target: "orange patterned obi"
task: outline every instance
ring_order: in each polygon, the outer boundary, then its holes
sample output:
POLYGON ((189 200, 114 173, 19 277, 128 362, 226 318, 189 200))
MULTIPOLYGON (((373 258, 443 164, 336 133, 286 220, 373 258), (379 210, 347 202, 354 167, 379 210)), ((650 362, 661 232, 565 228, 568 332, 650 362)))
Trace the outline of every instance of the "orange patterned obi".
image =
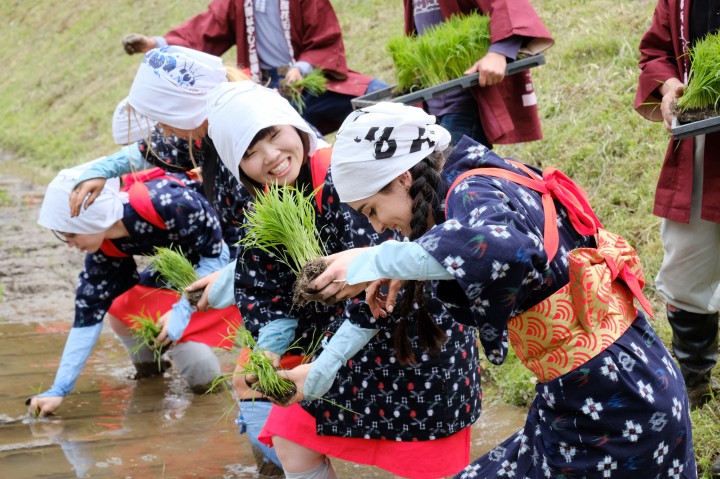
POLYGON ((567 285, 534 307, 511 319, 508 328, 510 342, 520 360, 532 371, 541 382, 547 382, 579 367, 612 345, 630 326, 638 314, 633 301, 636 297, 646 312, 652 317, 651 306, 642 293, 644 278, 637 253, 624 239, 603 229, 599 229, 596 236, 597 248, 581 248, 571 251, 568 255, 570 280, 567 285))

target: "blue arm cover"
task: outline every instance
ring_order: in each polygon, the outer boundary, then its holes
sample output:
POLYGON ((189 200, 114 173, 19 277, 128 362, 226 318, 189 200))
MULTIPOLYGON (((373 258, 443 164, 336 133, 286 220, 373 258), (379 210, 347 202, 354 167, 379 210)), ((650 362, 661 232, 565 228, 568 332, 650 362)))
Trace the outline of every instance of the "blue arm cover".
POLYGON ((76 181, 72 188, 89 179, 96 178, 114 178, 133 171, 142 170, 153 166, 146 162, 143 155, 138 148, 137 143, 132 144, 124 147, 115 153, 95 163, 83 173, 76 181))
POLYGON ((303 387, 303 393, 306 398, 311 399, 321 398, 331 387, 337 372, 341 367, 367 344, 379 330, 361 328, 346 319, 330 340, 323 338, 323 351, 313 363, 303 387))
POLYGON ((168 335, 173 342, 175 342, 181 338, 184 331, 188 325, 191 317, 195 310, 190 304, 184 295, 183 295, 180 300, 173 305, 170 314, 168 329, 168 335))
POLYGON ((230 257, 229 247, 223 242, 221 252, 219 256, 213 258, 204 256, 200 258, 196 267, 195 270, 199 277, 201 278, 216 271, 223 269, 228 264, 230 257))
POLYGON ((346 279, 348 284, 356 284, 383 278, 407 280, 448 280, 454 278, 437 260, 430 255, 417 243, 410 242, 387 241, 377 246, 367 248, 352 261, 348 267, 346 279))
POLYGON ((216 309, 221 309, 235 304, 234 288, 234 284, 236 264, 236 259, 226 265, 222 270, 220 275, 212 285, 208 297, 209 306, 216 309))
POLYGON ((295 336, 295 332, 299 320, 290 318, 280 318, 272 321, 259 329, 258 335, 257 346, 261 348, 275 353, 281 355, 287 350, 295 336))
POLYGON ((70 393, 97 341, 102 330, 103 322, 87 327, 74 327, 70 330, 60 362, 53 385, 50 389, 36 396, 39 397, 63 397, 70 393))

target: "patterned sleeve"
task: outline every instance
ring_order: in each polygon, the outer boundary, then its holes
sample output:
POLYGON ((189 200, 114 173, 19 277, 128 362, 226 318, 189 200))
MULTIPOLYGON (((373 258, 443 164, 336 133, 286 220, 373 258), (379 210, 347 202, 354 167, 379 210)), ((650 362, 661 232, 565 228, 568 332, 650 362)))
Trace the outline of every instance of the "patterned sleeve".
POLYGON ((218 217, 212 207, 201 193, 195 189, 167 179, 161 179, 147 183, 152 201, 156 211, 164 220, 167 230, 169 239, 179 245, 192 262, 197 262, 199 256, 214 258, 220 255, 222 247, 222 231, 218 217))
POLYGON ((479 331, 486 354, 491 361, 502 362, 505 354, 504 337, 507 321, 519 313, 532 292, 543 287, 549 266, 542 239, 541 225, 532 224, 530 209, 542 215, 542 209, 539 197, 516 185, 506 181, 477 176, 472 176, 458 184, 448 199, 448 220, 434 227, 418 240, 419 244, 451 273, 467 298, 467 305, 479 331))
POLYGON ((122 258, 112 258, 99 251, 93 254, 87 254, 85 258, 85 266, 78 279, 75 303, 75 318, 73 327, 83 327, 95 325, 101 322, 114 299, 138 283, 139 278, 135 261, 132 257, 122 258))

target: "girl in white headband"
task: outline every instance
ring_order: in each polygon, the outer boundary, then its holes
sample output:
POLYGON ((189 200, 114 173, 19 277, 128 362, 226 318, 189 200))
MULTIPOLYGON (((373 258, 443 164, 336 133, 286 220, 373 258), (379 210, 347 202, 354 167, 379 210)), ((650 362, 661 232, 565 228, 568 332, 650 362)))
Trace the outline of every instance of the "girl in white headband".
POLYGON ((164 344, 175 343, 167 354, 194 392, 205 393, 222 371, 213 349, 221 346, 228 347, 228 322, 239 325, 241 319, 235 307, 212 313, 196 313, 185 298, 170 290, 152 270, 138 271, 134 256, 154 254, 156 247, 172 247, 180 250, 194 265, 196 272, 201 276, 222 268, 229 260, 228 248, 224 244, 218 218, 201 192, 198 182, 189 180, 184 175, 164 176, 145 181, 138 179, 126 191, 120 192, 118 179, 108 180, 92 207, 75 217, 70 215, 69 196, 73 195, 73 185, 88 165, 61 171, 49 185, 41 208, 39 224, 51 230, 65 243, 86 253, 85 266, 79 277, 76 295, 75 321, 69 335, 52 388, 28 400, 30 412, 43 416, 54 412, 72 390, 99 336, 106 317, 128 351, 140 377, 163 373, 152 351, 132 336, 133 317, 148 315, 163 327, 157 341, 164 344))
MULTIPOLYGON (((260 438, 265 444, 273 444, 289 478, 331 478, 336 476, 327 456, 378 466, 400 477, 435 478, 458 472, 469 460, 469 429, 479 410, 480 385, 475 362, 462 361, 463 356, 476 358, 476 337, 474 331, 446 320, 450 316, 432 299, 427 305, 440 335, 449 337, 447 343, 428 353, 416 345, 407 356, 399 357, 392 351, 396 317, 377 324, 362 300, 356 298, 339 307, 330 308, 313 305, 293 309, 291 290, 295 275, 275 257, 256 249, 240 251, 234 275, 221 275, 234 280, 235 296, 243 316, 244 326, 258 336, 258 345, 281 356, 293 341, 332 331, 333 335, 311 366, 309 376, 295 400, 304 402, 285 408, 274 405, 260 438), (425 354, 432 359, 432 364, 421 361, 425 354)), ((313 190, 318 184, 310 179, 320 156, 331 153, 324 143, 316 148, 314 136, 288 102, 273 91, 257 86, 226 84, 214 90, 209 100, 209 133, 228 169, 252 190, 277 182, 313 190)), ((321 177, 322 196, 311 199, 318 208, 316 219, 318 231, 330 251, 339 251, 348 247, 370 245, 392 236, 389 231, 378 237, 364 218, 341 206, 333 184, 332 165, 321 177)), ((249 398, 243 377, 236 378, 239 396, 249 398)), ((220 278, 209 290, 211 296, 219 286, 220 278)), ((413 329, 409 336, 418 341, 413 329)))
POLYGON ((455 321, 478 328, 486 357, 497 365, 505 360, 508 339, 521 361, 536 375, 538 383, 525 428, 470 465, 458 478, 549 477, 636 478, 640 470, 643 477, 696 477, 689 408, 679 369, 633 300, 637 300, 650 315, 650 305, 642 295, 643 275, 636 252, 620 237, 604 230, 592 211, 584 192, 564 175, 551 167, 542 172, 517 162, 503 158, 465 136, 444 165, 414 149, 424 137, 433 141, 425 114, 414 108, 382 103, 353 113, 339 130, 333 155, 333 175, 340 199, 367 217, 378 232, 397 227, 413 241, 347 251, 327 258, 332 262, 311 287, 318 289, 317 298, 341 300, 366 288, 369 303, 379 318, 393 310, 395 292, 403 280, 413 287, 420 281, 440 280, 430 289, 451 305, 455 321), (390 283, 387 298, 378 296, 378 286, 390 283), (340 290, 335 279, 345 280, 348 286, 340 290))

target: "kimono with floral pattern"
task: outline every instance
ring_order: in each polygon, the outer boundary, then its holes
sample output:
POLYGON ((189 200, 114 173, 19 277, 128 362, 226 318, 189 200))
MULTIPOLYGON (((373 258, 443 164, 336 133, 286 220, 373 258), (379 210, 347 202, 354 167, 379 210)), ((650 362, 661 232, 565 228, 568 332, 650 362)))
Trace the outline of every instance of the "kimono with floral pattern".
POLYGON ((167 230, 159 228, 141 217, 129 203, 125 203, 122 221, 130 236, 111 240, 114 246, 129 256, 120 258, 108 256, 102 250, 86 255, 84 270, 80 273, 76 294, 74 327, 90 326, 101 322, 114 299, 137 284, 152 287, 165 287, 158 275, 148 269, 139 272, 133 255, 153 255, 155 247, 178 247, 193 264, 197 264, 201 257, 217 258, 221 253, 223 240, 220 223, 213 209, 200 191, 201 187, 199 182, 189 180, 183 175, 174 175, 186 181, 187 186, 168 179, 157 179, 146 182, 154 209, 166 224, 167 230))
MULTIPOLYGON (((430 356, 418 347, 418 338, 411 321, 408 329, 418 364, 414 366, 403 366, 398 363, 393 346, 394 318, 374 320, 363 300, 356 299, 332 307, 314 303, 299 309, 292 309, 292 287, 295 277, 288 267, 278 262, 277 258, 258 250, 239 251, 235 281, 237 302, 246 328, 256 335, 259 329, 274 319, 296 318, 300 321, 295 334, 306 347, 310 340, 328 332, 334 332, 346 318, 362 328, 379 328, 379 333, 337 373, 334 384, 322 400, 304 401, 301 406, 316 418, 318 435, 407 441, 441 439, 471 425, 480 415, 481 399, 477 343, 474 329, 456 323, 436 299, 428 298, 426 304, 431 314, 449 337, 438 356, 430 356)), ((326 242, 328 254, 355 247, 369 246, 388 238, 388 234, 376 235, 366 218, 340 203, 329 172, 323 185, 322 214, 317 213, 316 222, 320 235, 326 242)), ((298 185, 310 185, 309 171, 305 165, 298 180, 298 185)))
MULTIPOLYGON (((536 386, 536 394, 523 429, 466 468, 458 477, 483 479, 490 478, 696 478, 687 396, 678 368, 641 311, 630 328, 617 341, 602 352, 570 372, 536 386)), ((447 220, 434 227, 417 242, 452 274, 456 280, 441 282, 438 293, 454 316, 461 323, 477 327, 485 353, 492 363, 502 364, 507 352, 507 324, 510 319, 550 296, 569 281, 566 254, 576 247, 595 247, 593 237, 583 237, 574 230, 563 207, 556 201, 560 248, 550 263, 543 244, 544 214, 539 194, 513 182, 488 176, 473 175, 458 183, 448 196, 446 204, 447 220)), ((450 185, 461 173, 474 168, 491 167, 521 172, 496 154, 470 139, 464 138, 457 146, 442 172, 450 185)))

